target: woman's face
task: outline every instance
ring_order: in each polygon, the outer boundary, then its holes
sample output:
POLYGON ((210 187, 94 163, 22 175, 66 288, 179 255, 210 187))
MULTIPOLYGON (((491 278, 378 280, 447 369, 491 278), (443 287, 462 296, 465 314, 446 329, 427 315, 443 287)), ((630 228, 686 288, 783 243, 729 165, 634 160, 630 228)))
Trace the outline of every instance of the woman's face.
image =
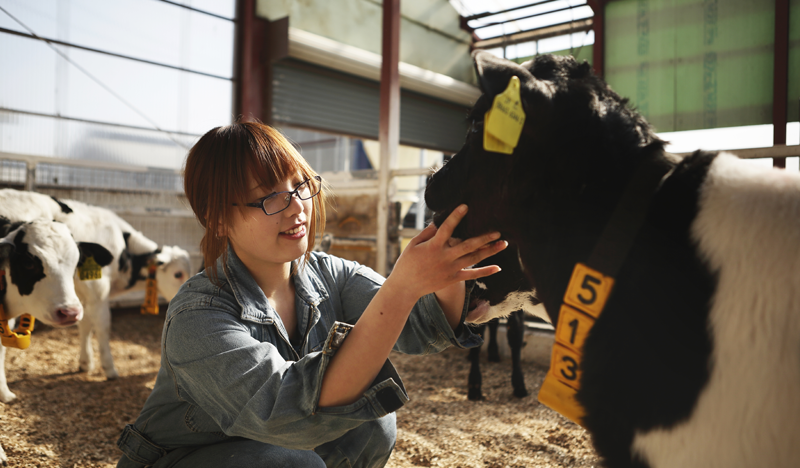
MULTIPOLYGON (((293 195, 288 207, 284 210, 268 216, 260 208, 250 207, 243 207, 245 215, 241 215, 238 210, 234 210, 227 234, 231 244, 238 257, 250 268, 267 264, 285 264, 298 258, 304 254, 308 246, 308 235, 313 235, 310 231, 310 225, 313 214, 313 199, 301 200, 293 195)), ((250 178, 249 185, 248 203, 257 202, 262 198, 273 193, 293 190, 306 179, 300 173, 272 187, 259 187, 256 181, 250 178)))

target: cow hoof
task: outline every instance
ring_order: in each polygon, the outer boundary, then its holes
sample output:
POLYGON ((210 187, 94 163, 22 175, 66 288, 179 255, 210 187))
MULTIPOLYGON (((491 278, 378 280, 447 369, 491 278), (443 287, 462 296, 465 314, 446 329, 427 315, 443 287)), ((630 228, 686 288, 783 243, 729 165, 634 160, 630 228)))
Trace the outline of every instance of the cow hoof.
POLYGON ((111 371, 107 371, 106 374, 106 379, 109 380, 115 380, 119 378, 119 373, 115 370, 117 369, 112 369, 111 371))
POLYGON ((94 365, 92 364, 80 363, 79 368, 80 372, 91 373, 94 369, 94 365))
POLYGON ((485 399, 480 390, 481 389, 470 389, 468 392, 468 400, 473 401, 481 401, 485 399))
POLYGON ((2 402, 7 404, 12 402, 16 400, 17 396, 12 392, 8 391, 7 393, 3 392, 0 396, 0 400, 2 400, 2 402))

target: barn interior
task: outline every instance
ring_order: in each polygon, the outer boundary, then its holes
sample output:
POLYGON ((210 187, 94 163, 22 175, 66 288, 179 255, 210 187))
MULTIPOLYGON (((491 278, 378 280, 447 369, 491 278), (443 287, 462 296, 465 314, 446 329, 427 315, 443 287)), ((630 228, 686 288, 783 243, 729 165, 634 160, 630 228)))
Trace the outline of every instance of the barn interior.
MULTIPOLYGON (((110 209, 159 245, 177 246, 189 252, 194 273, 203 267, 199 244, 203 231, 185 200, 182 171, 187 151, 207 130, 239 120, 260 120, 283 132, 334 193, 327 214, 328 253, 357 261, 387 276, 404 247, 431 221, 423 196, 428 177, 461 148, 468 126, 466 115, 480 94, 470 54, 481 49, 521 64, 540 54, 568 55, 591 64, 593 70, 649 120, 672 153, 685 154, 697 150, 727 150, 756 164, 800 172, 800 0, 117 0, 0 0, 0 187, 31 191, 110 209)), ((14 435, 1 428, 0 443, 19 442, 18 454, 32 449, 43 466, 112 466, 113 440, 94 458, 62 453, 66 446, 40 440, 30 431, 14 435)), ((529 321, 522 359, 547 371, 553 328, 544 322, 529 321)), ((423 441, 409 435, 394 467, 453 466, 422 449, 423 441)), ((588 466, 596 460, 589 451, 566 444, 540 466, 588 466)), ((123 317, 144 302, 143 291, 113 299, 113 314, 123 317)), ((0 425, 27 424, 17 416, 0 412, 0 425)), ((501 458, 485 465, 473 456, 464 466, 502 466, 501 458)), ((506 358, 511 354, 502 328, 498 345, 506 358)), ((17 371, 8 382, 22 380, 28 375, 17 371)), ((571 428, 570 437, 580 438, 580 428, 571 428)), ((168 302, 160 297, 162 319, 168 302)), ((431 399, 457 398, 439 393, 431 399)))

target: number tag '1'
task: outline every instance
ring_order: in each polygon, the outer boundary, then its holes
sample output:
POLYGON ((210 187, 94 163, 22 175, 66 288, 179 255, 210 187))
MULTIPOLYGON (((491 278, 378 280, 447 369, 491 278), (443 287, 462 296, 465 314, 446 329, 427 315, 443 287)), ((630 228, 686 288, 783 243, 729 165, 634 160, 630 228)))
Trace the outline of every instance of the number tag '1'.
POLYGON ((562 305, 559 315, 555 336, 556 342, 578 353, 582 352, 583 345, 590 329, 593 327, 595 320, 591 317, 567 305, 562 305))

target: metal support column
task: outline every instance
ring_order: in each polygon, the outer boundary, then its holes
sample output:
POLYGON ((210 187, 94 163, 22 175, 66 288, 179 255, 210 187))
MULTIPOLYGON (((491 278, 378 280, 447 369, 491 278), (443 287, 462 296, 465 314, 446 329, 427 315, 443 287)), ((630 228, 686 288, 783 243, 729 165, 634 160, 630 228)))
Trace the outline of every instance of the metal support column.
POLYGON ((605 20, 604 16, 606 0, 589 0, 587 2, 592 9, 594 14, 593 19, 594 40, 593 51, 593 68, 596 75, 602 78, 604 77, 604 38, 605 20))
POLYGON ((234 116, 241 116, 242 121, 257 120, 272 124, 272 63, 288 55, 288 17, 271 22, 256 15, 256 0, 237 0, 235 50, 235 83, 234 116))
POLYGON ((378 196, 377 231, 377 252, 376 271, 386 277, 388 266, 387 258, 388 248, 388 229, 390 173, 397 159, 399 140, 400 109, 399 62, 400 7, 400 0, 383 0, 382 57, 380 89, 380 106, 379 129, 380 158, 378 196))
MULTIPOLYGON (((787 106, 788 94, 788 57, 789 35, 789 0, 775 0, 775 21, 773 93, 773 146, 786 145, 787 106)), ((773 158, 773 167, 786 168, 786 158, 773 158)))
POLYGON ((27 191, 32 191, 35 189, 36 171, 36 166, 37 166, 36 162, 30 161, 26 161, 26 176, 24 188, 27 191))

